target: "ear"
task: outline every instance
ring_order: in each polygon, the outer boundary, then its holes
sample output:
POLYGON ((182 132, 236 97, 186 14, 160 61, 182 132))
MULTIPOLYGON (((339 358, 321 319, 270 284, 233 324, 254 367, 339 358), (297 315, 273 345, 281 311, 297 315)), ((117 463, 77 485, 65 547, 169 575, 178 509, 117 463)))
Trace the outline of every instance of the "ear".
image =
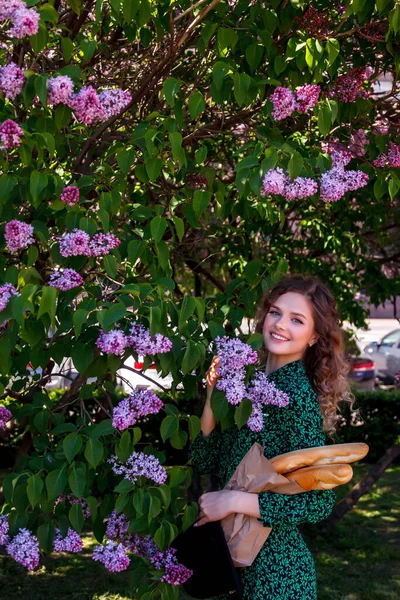
POLYGON ((308 346, 309 344, 309 347, 313 346, 318 340, 319 336, 315 334, 310 340, 308 346))

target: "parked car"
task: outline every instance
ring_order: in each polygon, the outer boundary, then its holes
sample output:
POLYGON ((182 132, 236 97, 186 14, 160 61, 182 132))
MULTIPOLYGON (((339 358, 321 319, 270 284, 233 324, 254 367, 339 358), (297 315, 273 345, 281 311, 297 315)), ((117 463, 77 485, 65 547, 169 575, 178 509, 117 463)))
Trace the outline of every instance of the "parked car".
POLYGON ((360 357, 356 356, 349 359, 351 367, 348 377, 351 384, 360 389, 374 389, 376 377, 375 362, 371 359, 367 357, 360 357))
POLYGON ((379 383, 385 385, 395 385, 395 375, 400 372, 400 328, 391 332, 382 338, 380 342, 373 342, 369 344, 364 348, 364 352, 376 363, 376 376, 379 383))

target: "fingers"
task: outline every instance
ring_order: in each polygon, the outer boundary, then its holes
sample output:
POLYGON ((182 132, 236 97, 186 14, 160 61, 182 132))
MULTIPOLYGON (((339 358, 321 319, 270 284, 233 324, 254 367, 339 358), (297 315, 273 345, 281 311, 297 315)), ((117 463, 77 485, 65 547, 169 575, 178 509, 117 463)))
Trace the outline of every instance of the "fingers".
POLYGON ((214 356, 214 357, 210 366, 206 374, 206 381, 209 386, 214 386, 216 382, 219 377, 217 370, 218 367, 220 363, 220 358, 219 360, 218 356, 214 356))

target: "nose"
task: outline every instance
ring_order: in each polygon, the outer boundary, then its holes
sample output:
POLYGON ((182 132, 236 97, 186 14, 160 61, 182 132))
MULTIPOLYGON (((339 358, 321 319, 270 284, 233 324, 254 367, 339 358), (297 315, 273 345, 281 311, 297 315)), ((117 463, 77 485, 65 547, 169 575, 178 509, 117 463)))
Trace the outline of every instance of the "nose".
POLYGON ((275 325, 277 329, 283 330, 287 327, 285 327, 285 322, 282 316, 276 321, 275 325))

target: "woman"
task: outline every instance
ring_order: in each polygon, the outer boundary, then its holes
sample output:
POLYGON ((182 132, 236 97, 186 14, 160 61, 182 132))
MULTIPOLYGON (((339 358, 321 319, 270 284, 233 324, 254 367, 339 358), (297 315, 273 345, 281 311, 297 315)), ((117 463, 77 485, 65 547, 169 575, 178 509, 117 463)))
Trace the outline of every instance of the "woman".
MULTIPOLYGON (((325 433, 334 434, 339 401, 354 403, 347 382, 347 371, 337 309, 330 290, 315 278, 296 275, 283 278, 263 299, 256 320, 256 331, 263 333, 265 366, 268 379, 290 396, 289 405, 283 408, 269 405, 263 407, 264 426, 260 432, 253 432, 246 426, 239 430, 234 426, 221 433, 215 427, 216 423, 210 405, 211 396, 218 377, 218 358, 214 358, 207 375, 207 397, 201 420, 202 433, 194 440, 190 453, 194 467, 201 473, 217 473, 222 487, 227 483, 243 457, 255 442, 261 444, 268 459, 280 454, 304 448, 325 445, 325 433)), ((221 519, 231 513, 241 513, 255 517, 272 530, 263 547, 252 565, 237 570, 244 584, 244 600, 313 600, 317 599, 315 566, 311 555, 297 527, 302 522, 317 522, 329 516, 335 501, 335 492, 317 490, 294 495, 285 495, 269 491, 258 494, 236 491, 223 490, 203 494, 199 500, 200 511, 197 526, 221 519)))

